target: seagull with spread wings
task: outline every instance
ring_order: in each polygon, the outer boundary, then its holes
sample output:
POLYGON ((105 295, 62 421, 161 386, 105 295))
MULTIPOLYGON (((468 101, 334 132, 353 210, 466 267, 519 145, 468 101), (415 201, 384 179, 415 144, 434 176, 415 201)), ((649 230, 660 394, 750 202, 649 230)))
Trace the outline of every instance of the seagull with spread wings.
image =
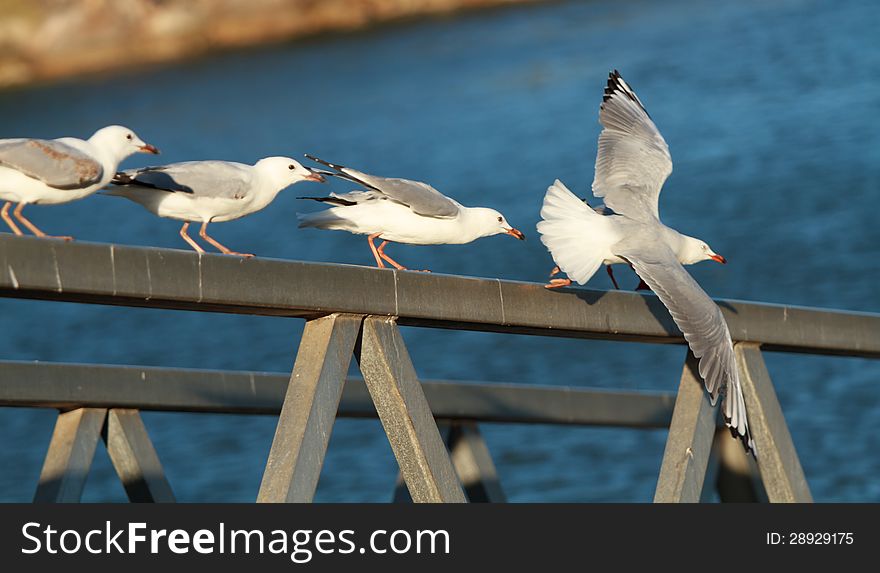
POLYGON ((330 204, 331 208, 308 214, 299 214, 299 226, 333 230, 343 230, 368 236, 368 241, 378 267, 385 268, 385 261, 400 270, 408 270, 383 252, 388 242, 422 245, 469 243, 479 238, 500 234, 507 234, 521 240, 525 238, 523 233, 509 225, 503 215, 494 209, 464 206, 425 183, 403 179, 378 177, 306 155, 310 159, 327 166, 334 171, 318 171, 357 184, 363 188, 344 194, 331 193, 328 197, 300 197, 330 204), (374 239, 381 239, 382 243, 376 248, 374 239))
POLYGON ((661 187, 673 169, 667 144, 632 89, 615 69, 609 76, 599 114, 603 129, 600 135, 592 190, 594 195, 604 200, 605 209, 597 212, 577 197, 558 180, 547 189, 537 229, 558 267, 579 284, 585 284, 602 264, 628 263, 668 309, 699 362, 699 369, 714 406, 720 394, 724 419, 732 434, 741 440, 747 451, 756 452, 751 436, 730 333, 720 309, 682 266, 705 260, 725 261, 702 240, 684 235, 664 225, 659 218, 658 204, 661 187))

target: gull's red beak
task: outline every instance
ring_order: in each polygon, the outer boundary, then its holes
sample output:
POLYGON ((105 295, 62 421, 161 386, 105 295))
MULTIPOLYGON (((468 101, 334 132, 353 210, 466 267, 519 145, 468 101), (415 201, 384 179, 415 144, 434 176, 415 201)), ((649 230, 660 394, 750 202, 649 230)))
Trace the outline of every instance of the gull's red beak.
POLYGON ((722 256, 720 255, 714 254, 710 256, 711 259, 717 262, 722 264, 726 264, 727 263, 726 259, 722 256))
POLYGON ((525 235, 520 231, 514 228, 512 228, 507 231, 507 234, 512 236, 520 240, 525 240, 525 235))
POLYGON ((324 181, 325 183, 325 177, 318 173, 312 171, 309 175, 304 178, 305 180, 323 183, 324 181))
POLYGON ((139 148, 140 153, 141 152, 153 154, 159 154, 160 152, 158 148, 150 144, 145 144, 139 148))

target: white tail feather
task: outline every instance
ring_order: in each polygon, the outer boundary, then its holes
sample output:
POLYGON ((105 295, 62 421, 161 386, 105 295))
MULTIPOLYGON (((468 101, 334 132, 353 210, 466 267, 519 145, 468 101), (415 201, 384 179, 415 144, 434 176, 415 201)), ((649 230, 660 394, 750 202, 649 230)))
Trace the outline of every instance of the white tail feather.
POLYGON ((557 180, 547 190, 540 214, 543 220, 536 225, 543 244, 548 248, 555 262, 568 277, 580 284, 584 284, 590 279, 606 258, 608 249, 607 241, 599 240, 603 234, 601 227, 604 218, 576 196, 561 182, 557 180))

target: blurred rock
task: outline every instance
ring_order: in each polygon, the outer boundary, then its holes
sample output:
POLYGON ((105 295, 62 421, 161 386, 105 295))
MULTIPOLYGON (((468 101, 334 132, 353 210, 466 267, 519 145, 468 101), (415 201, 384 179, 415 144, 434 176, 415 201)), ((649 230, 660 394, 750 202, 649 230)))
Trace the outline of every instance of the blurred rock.
POLYGON ((272 42, 333 30, 355 29, 375 23, 421 15, 445 13, 463 9, 529 2, 537 0, 0 0, 0 87, 47 80, 78 74, 104 71, 125 66, 162 62, 198 55, 212 50, 272 42))

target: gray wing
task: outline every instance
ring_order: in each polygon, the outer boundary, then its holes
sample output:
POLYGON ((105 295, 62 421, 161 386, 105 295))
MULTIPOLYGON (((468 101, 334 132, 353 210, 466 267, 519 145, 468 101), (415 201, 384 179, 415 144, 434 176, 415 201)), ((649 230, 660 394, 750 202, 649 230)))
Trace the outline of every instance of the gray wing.
POLYGON ((99 183, 103 175, 103 169, 100 163, 85 153, 65 143, 53 140, 31 139, 9 139, 0 141, 0 165, 14 169, 53 188, 62 189, 80 189, 99 183))
POLYGON ((754 451, 755 447, 749 431, 746 411, 729 329, 719 308, 677 260, 673 252, 664 245, 628 245, 626 239, 615 249, 615 253, 629 261, 636 272, 661 300, 684 335, 693 353, 699 360, 699 370, 714 405, 720 393, 723 397, 722 408, 725 422, 735 436, 740 438, 748 450, 754 451))
POLYGON ((417 214, 430 217, 445 218, 455 217, 459 211, 458 205, 453 201, 426 183, 396 178, 387 178, 369 175, 349 168, 343 168, 342 172, 350 176, 357 181, 371 188, 384 194, 398 202, 408 206, 417 214))
POLYGON ((239 163, 223 161, 194 161, 123 171, 112 180, 115 185, 155 189, 160 191, 188 193, 198 197, 240 199, 246 197, 253 189, 252 167, 239 163))
POLYGON ((372 190, 377 191, 399 203, 406 205, 419 215, 440 218, 452 218, 458 216, 459 208, 457 203, 444 195, 428 184, 416 181, 396 178, 387 178, 371 175, 346 167, 323 160, 306 153, 306 157, 329 167, 335 171, 318 171, 322 174, 330 175, 352 181, 372 190))
POLYGON ((672 160, 666 143, 637 96, 615 69, 610 75, 600 109, 599 119, 604 128, 600 135, 592 190, 595 196, 604 198, 604 203, 617 213, 636 219, 659 218, 658 207, 659 195, 663 184, 672 171, 672 160))

